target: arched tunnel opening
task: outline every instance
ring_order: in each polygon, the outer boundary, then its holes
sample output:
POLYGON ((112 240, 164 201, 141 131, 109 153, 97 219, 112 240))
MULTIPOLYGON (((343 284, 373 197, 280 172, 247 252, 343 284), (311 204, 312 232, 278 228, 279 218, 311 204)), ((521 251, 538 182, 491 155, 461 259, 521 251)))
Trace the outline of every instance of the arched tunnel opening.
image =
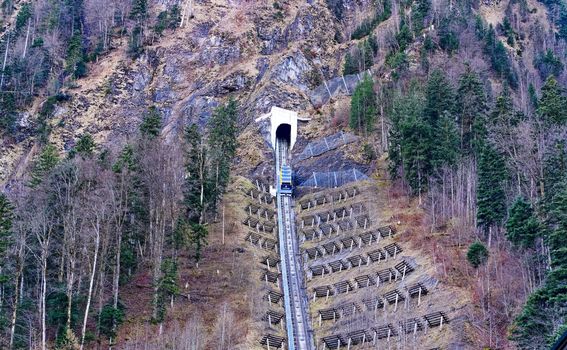
POLYGON ((291 125, 287 124, 280 124, 276 130, 276 139, 281 139, 286 141, 288 145, 290 144, 291 140, 291 125))

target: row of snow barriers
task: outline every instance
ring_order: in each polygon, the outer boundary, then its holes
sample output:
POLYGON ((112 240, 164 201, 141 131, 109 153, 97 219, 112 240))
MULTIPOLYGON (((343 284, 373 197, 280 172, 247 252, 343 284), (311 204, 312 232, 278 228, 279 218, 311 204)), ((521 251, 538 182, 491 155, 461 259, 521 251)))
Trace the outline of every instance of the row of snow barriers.
POLYGON ((249 200, 242 206, 245 216, 241 223, 247 228, 248 232, 245 237, 246 243, 255 247, 255 254, 258 260, 260 273, 258 278, 262 281, 262 302, 260 306, 261 312, 258 316, 265 325, 264 332, 259 341, 262 346, 268 349, 282 348, 286 342, 284 325, 285 319, 285 313, 283 307, 283 293, 281 286, 280 256, 278 250, 279 244, 278 240, 276 202, 269 192, 269 187, 255 179, 253 187, 244 191, 249 200))
POLYGON ((301 255, 307 280, 307 293, 310 300, 310 313, 317 350, 330 349, 350 349, 354 347, 395 347, 399 349, 426 349, 427 342, 421 343, 419 337, 428 334, 431 328, 441 328, 450 321, 446 312, 435 310, 430 295, 437 292, 436 280, 420 273, 420 267, 412 256, 407 255, 402 243, 397 239, 395 227, 381 224, 360 197, 365 189, 350 185, 307 195, 298 200, 297 230, 301 246, 301 255))

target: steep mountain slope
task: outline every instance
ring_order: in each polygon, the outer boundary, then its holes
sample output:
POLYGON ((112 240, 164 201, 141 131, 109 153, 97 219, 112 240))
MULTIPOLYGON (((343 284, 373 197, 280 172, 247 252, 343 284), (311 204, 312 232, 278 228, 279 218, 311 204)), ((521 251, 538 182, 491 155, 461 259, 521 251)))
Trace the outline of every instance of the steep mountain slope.
MULTIPOLYGON (((530 293, 542 283, 547 264, 532 270, 528 259, 505 240, 500 223, 487 265, 478 269, 470 267, 465 254, 471 242, 486 240, 476 222, 476 156, 454 173, 444 172, 442 184, 435 184, 416 172, 417 186, 401 166, 401 181, 388 175, 394 156, 388 153, 396 126, 394 101, 426 81, 439 68, 454 86, 469 69, 477 73, 490 102, 511 86, 510 98, 517 110, 527 116, 535 115, 533 101, 550 71, 564 85, 565 41, 555 23, 559 21, 548 4, 532 1, 375 1, 337 0, 235 1, 187 1, 77 2, 84 13, 57 29, 49 28, 41 14, 56 12, 47 1, 30 2, 35 14, 17 22, 25 1, 14 1, 14 11, 4 11, 0 58, 7 57, 6 81, 1 87, 4 118, 15 119, 9 125, 1 123, 0 184, 16 203, 32 179, 39 155, 51 144, 62 158, 75 151, 82 136, 91 134, 98 154, 120 154, 126 144, 138 143, 141 123, 156 110, 161 119, 160 137, 169 145, 181 144, 186 127, 195 123, 201 131, 207 130, 214 111, 232 98, 239 103, 239 146, 232 164, 231 181, 215 213, 209 216, 208 237, 199 262, 195 263, 192 249, 180 249, 170 241, 162 251, 178 260, 176 285, 164 320, 157 323, 153 314, 155 269, 141 244, 128 253, 141 256, 139 266, 121 280, 121 302, 125 307, 125 323, 116 329, 115 348, 130 349, 146 343, 154 348, 229 349, 259 349, 260 339, 269 332, 285 338, 285 333, 264 320, 266 287, 257 269, 272 252, 248 244, 250 228, 244 224, 252 204, 271 211, 274 204, 261 202, 256 179, 267 185, 272 180, 273 154, 264 136, 266 127, 253 121, 276 106, 292 110, 311 120, 301 124, 297 150, 298 154, 312 142, 348 128, 352 94, 366 71, 372 79, 378 98, 372 126, 365 130, 350 123, 350 129, 357 129, 360 140, 297 165, 298 176, 304 181, 311 173, 357 168, 370 177, 368 202, 381 200, 380 207, 372 209, 379 222, 397 227, 398 241, 440 285, 439 290, 454 316, 450 330, 426 344, 443 348, 513 348, 518 345, 508 339, 510 326, 530 293), (96 46, 96 29, 108 26, 106 19, 114 24, 100 34, 112 36, 110 47, 86 61, 87 73, 77 75, 70 44, 76 24, 81 22, 84 57, 90 56, 96 46), (31 59, 43 48, 49 51, 49 82, 36 87, 33 76, 44 76, 29 67, 40 66, 31 59), (160 12, 177 10, 181 22, 157 31, 160 12), (22 92, 31 97, 19 99, 8 116, 8 96, 22 92), (147 7, 145 16, 132 15, 141 4, 147 7)), ((108 342, 108 337, 100 336, 100 311, 111 295, 112 283, 101 276, 114 270, 110 254, 107 267, 91 270, 100 272, 93 298, 98 310, 85 319, 89 349, 108 342)), ((507 183, 507 189, 517 187, 536 204, 539 196, 538 166, 511 155, 518 168, 525 164, 526 172, 515 174, 519 183, 507 183)), ((82 309, 88 286, 92 257, 85 253, 85 263, 77 271, 75 296, 82 309)), ((51 270, 49 292, 64 290, 64 259, 57 252, 49 259, 51 270)), ((61 323, 54 315, 47 327, 47 342, 55 344, 61 323)), ((39 286, 39 271, 32 267, 23 275, 31 276, 39 286)), ((41 337, 29 330, 29 341, 39 347, 41 337)), ((565 317, 560 313, 551 332, 558 332, 565 317)), ((166 226, 174 238, 176 216, 166 226)), ((180 199, 186 188, 180 185, 172 198, 180 199)), ((31 323, 40 323, 33 312, 25 311, 31 323)), ((83 313, 73 327, 79 337, 83 313)), ((38 300, 38 292, 29 291, 25 299, 38 300)), ((6 287, 12 298, 20 279, 16 279, 16 288, 6 287)), ((183 160, 170 160, 183 170, 183 160)), ((458 120, 459 111, 447 118, 458 120)))

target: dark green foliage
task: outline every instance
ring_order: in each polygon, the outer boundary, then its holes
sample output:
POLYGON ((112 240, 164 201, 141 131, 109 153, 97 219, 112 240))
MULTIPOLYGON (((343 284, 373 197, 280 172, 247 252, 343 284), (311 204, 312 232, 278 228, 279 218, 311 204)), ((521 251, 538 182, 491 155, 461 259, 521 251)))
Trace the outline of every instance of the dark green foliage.
POLYGON ((189 237, 189 244, 193 247, 194 251, 194 257, 197 264, 201 258, 202 249, 208 244, 207 240, 208 232, 207 228, 203 225, 194 223, 196 224, 191 224, 190 232, 189 237))
POLYGON ((517 77, 511 65, 511 61, 505 48, 501 41, 497 38, 496 33, 491 24, 487 29, 482 31, 484 35, 484 52, 490 59, 491 65, 493 69, 502 79, 506 79, 509 84, 512 88, 516 88, 517 84, 517 77))
POLYGON ((14 94, 8 93, 0 93, 0 132, 5 132, 12 133, 15 129, 15 124, 17 112, 16 107, 16 103, 15 99, 14 94))
POLYGON ((354 130, 360 132, 364 132, 372 130, 377 111, 376 102, 376 98, 374 90, 374 84, 370 76, 365 75, 363 80, 356 87, 351 100, 351 109, 349 122, 349 126, 354 130))
POLYGON ((59 160, 59 155, 54 145, 48 144, 43 149, 34 163, 31 173, 31 180, 30 182, 31 186, 36 186, 40 184, 45 178, 49 173, 58 164, 59 160))
MULTIPOLYGON (((11 243, 11 235, 13 215, 13 207, 7 197, 2 193, 0 193, 0 264, 3 265, 7 254, 8 248, 11 243)), ((2 272, 0 269, 0 277, 2 272)))
POLYGON ((567 5, 564 1, 560 0, 543 0, 542 2, 547 5, 551 13, 554 13, 550 17, 555 23, 559 29, 559 37, 566 39, 567 37, 567 5))
POLYGON ((458 135, 454 121, 453 113, 454 107, 454 93, 453 89, 441 71, 437 70, 430 75, 424 95, 414 84, 406 96, 395 98, 392 114, 392 125, 390 137, 391 144, 389 153, 390 161, 390 171, 393 176, 403 175, 415 195, 420 195, 425 189, 430 177, 435 176, 436 171, 447 165, 453 165, 459 156, 458 147, 458 135))
POLYGON ((458 50, 460 44, 459 39, 456 33, 452 30, 450 25, 451 23, 450 19, 444 18, 440 23, 438 31, 439 42, 439 46, 446 52, 451 55, 458 50))
POLYGON ((366 20, 361 23, 358 27, 356 27, 351 36, 351 39, 355 40, 360 39, 370 34, 375 27, 374 23, 374 19, 370 20, 366 20))
POLYGON ((481 138, 482 132, 481 128, 486 119, 486 115, 488 108, 484 87, 477 74, 468 67, 460 78, 456 97, 457 105, 458 126, 460 134, 460 146, 462 154, 471 154, 477 148, 481 138))
POLYGON ((427 16, 430 9, 430 5, 431 5, 429 0, 416 0, 412 6, 412 13, 411 11, 413 30, 417 36, 423 29, 425 24, 424 21, 427 16))
POLYGON ((549 76, 541 90, 541 98, 538 103, 537 113, 546 126, 557 125, 564 125, 567 121, 567 98, 564 90, 558 83, 554 76, 549 76))
POLYGON ((552 50, 548 49, 545 54, 541 53, 536 57, 534 61, 534 65, 537 69, 542 79, 546 79, 549 75, 553 75, 557 77, 562 73, 564 69, 564 65, 558 56, 555 56, 552 50))
POLYGON ((229 179, 231 163, 236 151, 237 145, 236 139, 238 114, 238 103, 231 98, 228 103, 217 107, 209 121, 208 125, 209 129, 208 146, 209 152, 211 184, 211 196, 210 209, 215 213, 217 203, 225 189, 229 179))
POLYGON ((506 223, 506 237, 516 246, 522 248, 533 248, 535 240, 541 233, 542 228, 536 216, 530 203, 520 196, 513 203, 509 211, 509 217, 506 223))
POLYGON ((68 45, 67 52, 66 65, 66 69, 67 73, 72 75, 75 78, 80 78, 86 76, 86 66, 85 59, 84 50, 82 42, 82 36, 80 32, 76 31, 71 38, 68 45))
POLYGON ((359 72, 358 64, 355 61, 353 57, 350 52, 347 52, 346 56, 345 57, 345 61, 343 69, 343 75, 346 75, 355 74, 359 72))
POLYGON ((545 198, 544 207, 551 201, 552 197, 558 192, 565 181, 567 181, 567 154, 566 150, 567 144, 567 140, 561 140, 550 146, 544 157, 544 165, 543 173, 545 189, 545 198))
POLYGON ((396 35, 396 39, 398 46, 399 51, 404 51, 407 47, 413 40, 413 36, 410 30, 408 25, 402 22, 399 32, 396 35))
POLYGON ((386 60, 386 66, 392 70, 393 79, 395 80, 399 77, 401 72, 405 71, 409 66, 408 58, 405 52, 401 51, 394 51, 396 52, 391 52, 387 55, 386 60))
POLYGON ((564 329, 565 319, 565 311, 567 307, 567 290, 566 286, 567 276, 567 182, 563 182, 553 197, 548 209, 548 225, 550 229, 548 240, 552 268, 548 273, 544 285, 536 291, 530 295, 522 311, 516 318, 511 330, 511 337, 521 349, 549 349, 564 329))
POLYGON ((147 0, 133 0, 132 9, 131 7, 130 17, 131 19, 142 20, 146 18, 148 14, 148 5, 147 0))
POLYGON ((81 136, 73 149, 70 153, 70 157, 74 157, 77 154, 84 158, 91 157, 94 153, 96 145, 92 136, 88 133, 81 136))
POLYGON ((32 7, 31 3, 27 2, 21 6, 21 7, 16 18, 16 29, 17 31, 28 24, 29 19, 32 17, 33 13, 32 7))
MULTIPOLYGON (((47 322, 57 330, 57 342, 64 342, 66 338, 66 330, 68 298, 63 289, 59 289, 52 292, 47 296, 46 304, 47 310, 47 322)), ((75 326, 79 317, 79 313, 77 307, 78 300, 74 300, 71 304, 71 327, 75 326)))
POLYGON ((363 146, 362 152, 364 159, 368 162, 370 162, 376 159, 376 153, 372 145, 367 143, 366 142, 363 146))
POLYGON ((131 57, 136 58, 143 52, 144 42, 143 30, 141 25, 137 24, 132 30, 129 40, 128 52, 131 57))
POLYGON ((162 276, 158 283, 158 297, 157 301, 158 305, 158 311, 157 318, 153 321, 160 323, 164 321, 165 317, 166 309, 166 305, 169 300, 173 297, 179 293, 178 280, 177 263, 172 259, 166 259, 162 262, 161 269, 162 276))
POLYGON ((151 106, 145 116, 140 126, 140 130, 143 136, 148 137, 146 138, 152 139, 156 137, 160 134, 162 125, 162 118, 160 113, 155 106, 151 106))
POLYGON ((412 88, 406 96, 402 96, 395 99, 391 115, 392 125, 390 136, 390 171, 394 179, 400 175, 408 182, 414 195, 420 195, 425 191, 427 182, 427 177, 431 170, 431 147, 432 127, 423 119, 423 110, 425 102, 423 94, 415 88, 412 88))
POLYGON ((175 4, 176 5, 173 5, 169 12, 168 22, 168 25, 167 25, 169 29, 175 29, 180 26, 181 20, 181 9, 179 5, 175 4))
POLYGON ((208 180, 209 176, 207 163, 208 163, 207 151, 208 151, 196 124, 191 124, 185 130, 186 153, 185 156, 186 161, 185 166, 186 178, 185 182, 184 203, 187 210, 186 218, 193 222, 199 222, 202 218, 204 209, 209 201, 209 185, 208 180))
POLYGON ((477 200, 477 225, 486 232, 492 227, 501 225, 506 213, 506 201, 504 187, 504 182, 506 179, 506 168, 503 157, 489 145, 484 145, 481 150, 478 163, 477 200))
POLYGON ((374 61, 374 56, 378 49, 376 40, 374 36, 371 36, 367 39, 360 43, 357 47, 352 50, 348 51, 345 57, 345 62, 343 68, 343 75, 355 74, 364 71, 368 69, 373 65, 374 61))
POLYGON ((119 302, 117 308, 114 308, 112 304, 108 304, 104 305, 99 315, 98 322, 98 328, 101 334, 109 338, 116 338, 116 328, 122 324, 124 320, 125 314, 125 309, 123 304, 119 302))
POLYGON ((455 95, 453 89, 443 73, 443 72, 437 69, 431 73, 430 77, 427 83, 426 94, 426 105, 424 111, 425 117, 431 125, 436 125, 442 115, 446 112, 453 113, 455 106, 455 95))
POLYGON ((483 243, 477 241, 471 244, 468 249, 467 254, 467 259, 471 265, 475 268, 477 268, 482 265, 488 260, 489 254, 488 250, 483 243))
MULTIPOLYGON (((388 19, 391 15, 391 5, 390 0, 383 0, 382 5, 382 9, 378 8, 373 18, 364 20, 359 26, 357 26, 351 35, 351 39, 355 40, 363 38, 371 34, 376 27, 382 22, 388 19)), ((428 1, 424 0, 422 1, 428 1)))
POLYGON ((507 38, 507 42, 509 46, 514 46, 515 42, 515 33, 508 18, 509 17, 505 17, 502 24, 502 30, 504 34, 507 38))
POLYGON ((168 14, 167 10, 159 13, 154 26, 154 32, 160 36, 167 27, 168 14))

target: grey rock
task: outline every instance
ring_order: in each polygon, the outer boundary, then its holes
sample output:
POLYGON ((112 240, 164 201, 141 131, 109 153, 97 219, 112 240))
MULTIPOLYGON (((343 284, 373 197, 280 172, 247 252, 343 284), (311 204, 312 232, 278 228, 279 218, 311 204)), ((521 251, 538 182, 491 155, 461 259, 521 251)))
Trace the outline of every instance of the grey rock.
POLYGON ((231 62, 233 62, 239 59, 241 55, 241 50, 237 41, 233 42, 218 36, 213 35, 206 39, 200 57, 201 62, 212 62, 221 65, 225 65, 231 62))
POLYGON ((311 68, 308 61, 304 56, 302 52, 298 51, 293 54, 293 55, 285 57, 282 62, 275 67, 272 73, 272 78, 274 79, 293 86, 303 91, 308 90, 308 83, 306 79, 307 75, 311 68))
POLYGON ((359 73, 359 75, 354 74, 345 76, 337 77, 327 81, 326 84, 322 84, 309 92, 309 97, 313 106, 320 107, 328 103, 331 98, 342 95, 351 95, 362 77, 359 73))
POLYGON ((212 114, 213 110, 220 104, 212 97, 208 96, 192 95, 184 105, 182 109, 182 113, 186 118, 188 124, 195 123, 201 128, 204 128, 212 114))
POLYGON ((216 96, 223 95, 241 90, 245 88, 248 84, 249 80, 247 76, 242 72, 239 71, 231 74, 224 80, 218 84, 216 84, 212 90, 212 94, 216 96))
POLYGON ((257 59, 256 66, 256 68, 259 72, 256 78, 256 82, 259 82, 264 76, 269 67, 269 59, 264 57, 257 59))

